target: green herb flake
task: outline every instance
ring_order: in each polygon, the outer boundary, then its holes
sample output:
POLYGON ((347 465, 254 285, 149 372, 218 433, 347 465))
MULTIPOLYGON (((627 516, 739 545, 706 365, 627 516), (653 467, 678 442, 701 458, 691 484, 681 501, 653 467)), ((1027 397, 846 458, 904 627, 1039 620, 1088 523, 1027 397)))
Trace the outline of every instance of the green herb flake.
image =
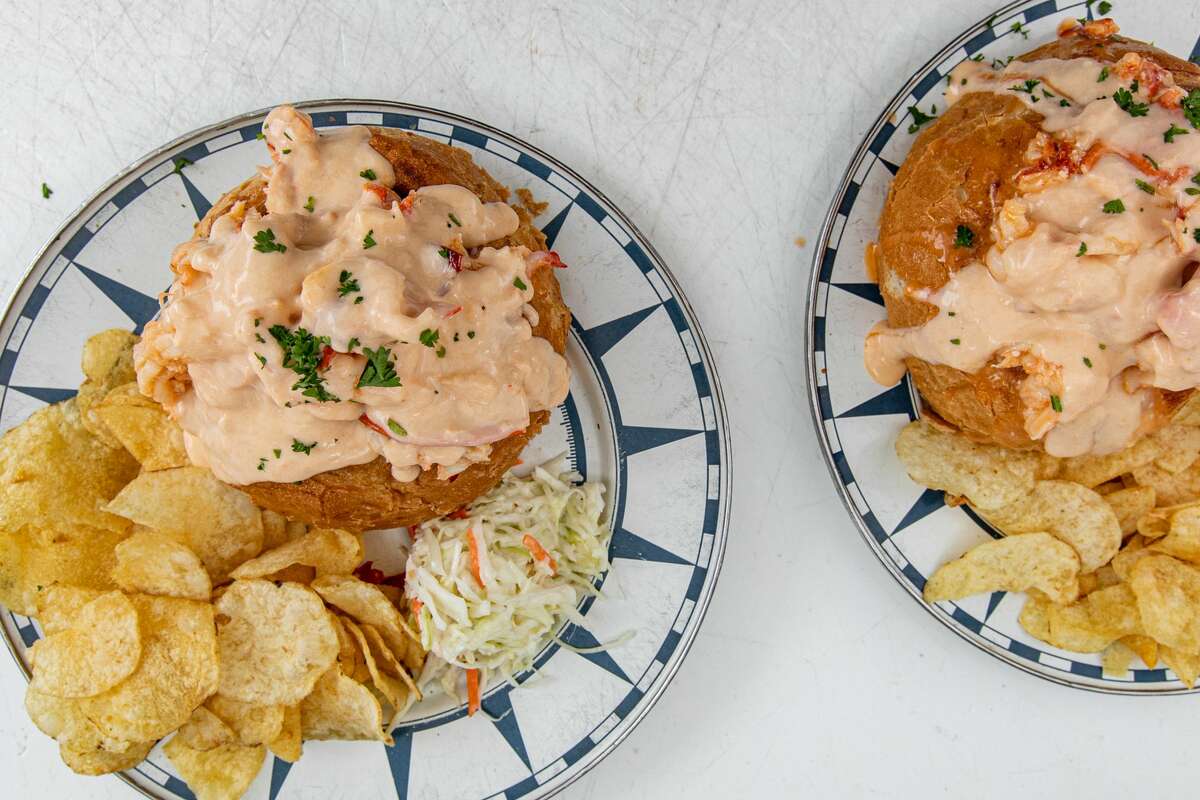
POLYGON ((1093 367, 1092 361, 1088 357, 1084 356, 1082 360, 1085 366, 1089 368, 1089 369, 1093 367))
POLYGON ((1098 5, 1098 11, 1101 16, 1106 16, 1110 12, 1112 8, 1112 4, 1106 0, 1102 0, 1098 5))
POLYGON ((339 275, 338 297, 343 297, 354 292, 360 292, 361 288, 357 280, 350 271, 342 270, 339 275))
POLYGON ((289 154, 293 151, 289 148, 286 148, 282 150, 282 154, 287 155, 285 154, 289 154))
POLYGON ((1098 348, 1103 351, 1107 349, 1107 345, 1104 343, 1099 343, 1098 348))
POLYGON ((364 236, 362 244, 363 249, 369 249, 376 246, 377 242, 373 238, 373 228, 364 236))
POLYGON ((956 229, 956 234, 954 242, 956 247, 965 248, 969 248, 973 246, 974 238, 974 233, 969 227, 959 224, 956 229))
POLYGON ((44 199, 49 199, 53 192, 53 191, 45 182, 41 182, 41 194, 44 199))
POLYGON ((265 136, 264 132, 260 130, 256 135, 256 139, 259 140, 264 140, 265 136))
POLYGON ((306 443, 294 438, 291 446, 292 452, 303 453, 306 455, 310 455, 312 450, 317 446, 317 442, 306 443))
POLYGON ((1024 27, 1020 21, 1015 21, 1010 27, 1009 31, 1021 34, 1024 39, 1028 39, 1028 31, 1024 27))
POLYGON ((1200 195, 1200 188, 1192 187, 1186 187, 1184 190, 1186 194, 1193 196, 1200 195))
POLYGON ((513 280, 513 285, 522 292, 527 290, 527 286, 524 282, 520 277, 515 277, 513 280))
POLYGON ((263 318, 259 317, 254 319, 254 323, 253 323, 256 328, 260 326, 262 319, 263 318))
POLYGON ((387 428, 397 435, 403 437, 408 435, 406 429, 394 420, 388 417, 387 424, 387 428))
POLYGON ((273 449, 273 454, 276 459, 280 459, 282 451, 278 448, 274 448, 276 449, 273 449))
POLYGON ((1151 165, 1153 169, 1158 170, 1159 166, 1158 164, 1152 157, 1145 153, 1141 153, 1142 157, 1151 165))
POLYGON ((253 238, 255 242, 254 249, 259 252, 266 253, 276 252, 281 253, 286 252, 287 247, 281 243, 276 242, 274 233, 271 228, 267 228, 255 234, 253 238))
POLYGON ((468 338, 470 339, 474 339, 476 335, 475 331, 470 329, 467 333, 468 338))
POLYGON ((1065 99, 1060 99, 1059 105, 1062 107, 1070 107, 1070 103, 1065 99))
POLYGON ((450 213, 448 216, 449 221, 455 226, 461 227, 463 225, 459 219, 454 213, 450 213))
POLYGON ((1110 74, 1109 68, 1106 66, 1100 70, 1099 75, 1097 82, 1099 83, 1103 82, 1107 80, 1110 74))
POLYGON ((1140 190, 1148 194, 1153 195, 1157 193, 1155 187, 1147 182, 1140 179, 1135 179, 1135 183, 1140 190))
POLYGON ((948 314, 949 317, 954 317, 956 316, 956 312, 954 311, 949 311, 948 314))
POLYGON ((268 331, 284 351, 280 364, 285 368, 290 369, 299 376, 291 388, 319 402, 336 402, 340 399, 328 391, 319 372, 319 367, 323 359, 324 348, 330 345, 330 337, 313 335, 302 327, 292 331, 281 325, 273 325, 268 331))
POLYGON ((377 177, 373 169, 368 168, 360 171, 359 176, 369 181, 375 181, 377 177))
POLYGON ((981 53, 979 53, 968 59, 975 62, 982 62, 985 56, 981 53))
POLYGON ((441 247, 437 252, 440 257, 448 259, 451 252, 445 247, 441 247))
POLYGON ((260 458, 257 466, 257 470, 261 471, 265 471, 267 460, 265 457, 260 458))
POLYGON ((961 344, 961 339, 959 338, 953 338, 949 340, 951 344, 955 345, 957 346, 961 344))
POLYGON ((260 368, 265 368, 267 363, 267 359, 262 355, 258 353, 254 353, 255 357, 260 363, 260 368))
POLYGON ((1081 241, 1077 252, 1075 257, 1081 257, 1087 253, 1087 246, 1086 242, 1081 241))
POLYGON ((1121 199, 1117 198, 1109 201, 1104 204, 1102 208, 1103 212, 1109 214, 1116 214, 1125 212, 1125 207, 1121 199))
POLYGON ((1033 90, 1041 83, 1040 80, 1032 79, 1027 79, 1021 84, 1017 84, 1010 87, 1010 91, 1021 93, 1029 93, 1034 102, 1035 102, 1039 99, 1033 96, 1033 90))
POLYGON ((1060 397, 1058 395, 1052 394, 1050 397, 1051 406, 1055 412, 1060 413, 1062 412, 1062 405, 1060 397))
POLYGON ((174 167, 172 171, 173 174, 181 174, 183 169, 195 163, 186 157, 180 157, 173 160, 174 167))
POLYGON ((369 348, 363 348, 363 354, 367 357, 368 361, 361 374, 357 385, 359 388, 370 387, 392 388, 402 386, 400 382, 391 359, 391 350, 383 345, 373 350, 369 348))
POLYGON ((356 337, 352 337, 347 344, 347 350, 352 351, 356 347, 360 345, 360 340, 356 337))
POLYGON ((1176 136, 1188 134, 1188 131, 1171 123, 1168 129, 1163 134, 1163 140, 1167 143, 1173 143, 1176 136))
POLYGON ((262 343, 266 343, 266 341, 260 334, 256 332, 254 335, 257 342, 262 343))
POLYGON ((907 108, 912 117, 912 122, 908 127, 908 133, 913 134, 922 126, 936 118, 936 106, 931 106, 931 113, 926 114, 919 109, 915 104, 907 108))
POLYGON ((1193 128, 1200 128, 1200 88, 1195 88, 1190 90, 1187 96, 1181 100, 1181 108, 1187 120, 1193 128))
POLYGON ((1193 228, 1193 237, 1196 242, 1200 244, 1200 227, 1193 228))
MULTIPOLYGON (((1145 103, 1139 103, 1135 101, 1133 93, 1128 89, 1121 87, 1111 96, 1115 103, 1132 117, 1137 117, 1146 116, 1149 109, 1149 105, 1145 103)), ((1132 86, 1133 91, 1137 91, 1137 82, 1135 81, 1132 86)))
POLYGON ((314 196, 309 195, 307 201, 303 208, 310 213, 313 213, 315 208, 315 200, 314 196))

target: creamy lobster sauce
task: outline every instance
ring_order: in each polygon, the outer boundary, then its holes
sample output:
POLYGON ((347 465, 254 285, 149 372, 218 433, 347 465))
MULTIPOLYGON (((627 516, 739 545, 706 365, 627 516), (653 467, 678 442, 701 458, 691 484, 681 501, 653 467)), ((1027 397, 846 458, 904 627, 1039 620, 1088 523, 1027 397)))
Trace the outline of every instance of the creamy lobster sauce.
POLYGON ((1024 367, 1029 376, 1021 389, 1027 432, 1055 456, 1113 452, 1127 445, 1138 433, 1151 406, 1147 385, 1174 390, 1200 386, 1200 282, 1184 282, 1185 269, 1197 259, 1200 209, 1192 192, 1200 193, 1200 132, 1186 120, 1171 76, 1146 59, 1127 58, 1114 65, 1086 59, 1013 62, 1001 70, 967 60, 951 73, 947 98, 951 104, 968 93, 983 91, 1013 96, 1044 117, 1040 127, 1047 133, 1031 146, 1018 194, 997 210, 992 229, 994 243, 981 260, 959 270, 937 291, 887 286, 938 307, 937 316, 918 328, 892 329, 882 322, 868 335, 865 351, 866 368, 877 381, 890 385, 902 377, 907 356, 973 373, 989 364, 1024 367), (1046 160, 1055 143, 1070 157, 1046 160))
POLYGON ((370 131, 357 126, 318 136, 307 116, 285 105, 269 114, 263 130, 275 164, 267 170, 266 215, 238 204, 214 222, 210 236, 180 245, 172 260, 177 276, 158 320, 149 324, 135 354, 140 386, 182 424, 189 457, 229 483, 298 481, 321 472, 385 457, 398 480, 412 480, 425 468, 451 475, 490 455, 490 444, 526 427, 531 412, 552 408, 566 397, 569 375, 565 360, 530 327, 537 322, 530 273, 557 260, 521 247, 479 248, 518 229, 518 215, 504 203, 482 203, 469 189, 451 185, 423 187, 403 200, 385 188, 395 181, 390 163, 369 145, 370 131))

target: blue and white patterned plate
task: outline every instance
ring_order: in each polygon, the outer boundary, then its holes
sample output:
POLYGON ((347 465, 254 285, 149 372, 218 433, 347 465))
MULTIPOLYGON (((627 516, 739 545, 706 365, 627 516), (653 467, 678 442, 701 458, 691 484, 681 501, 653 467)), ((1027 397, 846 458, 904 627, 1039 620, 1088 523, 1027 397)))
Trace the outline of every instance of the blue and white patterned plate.
MULTIPOLYGON (((1020 54, 1054 38, 1058 23, 1067 18, 1091 17, 1093 4, 1070 0, 1013 3, 961 34, 913 75, 887 106, 860 144, 835 195, 815 249, 806 328, 810 403, 825 458, 849 513, 873 551, 900 584, 937 619, 975 646, 1025 671, 1063 685, 1122 694, 1172 694, 1189 692, 1168 669, 1133 669, 1123 676, 1103 675, 1098 657, 1060 650, 1029 636, 1016 621, 1025 595, 998 593, 927 605, 921 595, 926 579, 938 566, 994 534, 965 507, 946 507, 941 492, 926 490, 909 480, 892 447, 899 430, 918 415, 916 396, 908 379, 886 390, 873 383, 863 367, 863 338, 872 325, 885 316, 879 288, 867 277, 863 250, 877 235, 879 217, 890 182, 911 145, 909 106, 944 108, 943 91, 949 70, 966 58, 982 54, 986 62, 1020 54)), ((1117 0, 1111 13, 1127 36, 1153 42, 1168 52, 1200 57, 1199 31, 1174 23, 1194 17, 1192 5, 1176 1, 1137 4, 1117 0)))
MULTIPOLYGON (((381 101, 335 100, 301 104, 320 129, 364 123, 404 129, 464 148, 499 181, 513 189, 525 187, 548 208, 535 220, 570 268, 557 273, 574 318, 567 356, 573 370, 571 393, 523 457, 529 462, 567 452, 577 470, 606 485, 613 569, 600 579, 602 596, 582 602, 585 625, 567 625, 558 638, 583 649, 632 633, 632 639, 607 651, 582 653, 551 644, 515 688, 502 684, 487 688, 482 705, 487 713, 468 718, 462 705, 419 704, 393 732, 396 745, 309 741, 299 763, 269 762, 246 796, 257 799, 335 796, 419 798, 545 798, 559 791, 611 752, 655 703, 689 649, 711 597, 725 549, 731 479, 725 411, 709 351, 690 308, 666 266, 627 218, 581 177, 532 146, 486 125, 437 110, 381 101)), ((108 327, 141 328, 157 311, 156 295, 169 284, 168 255, 223 192, 252 174, 267 155, 257 136, 265 111, 243 115, 188 135, 154 152, 115 179, 76 213, 36 260, 0 323, 0 429, 8 429, 45 404, 71 397, 82 378, 78 359, 86 337, 108 327), (179 172, 173 165, 181 157, 194 162, 179 172)), ((148 760, 122 777, 150 797, 189 798, 193 796, 157 747, 148 760)), ((27 651, 41 633, 30 619, 4 611, 0 623, 19 667, 28 675, 27 651)))

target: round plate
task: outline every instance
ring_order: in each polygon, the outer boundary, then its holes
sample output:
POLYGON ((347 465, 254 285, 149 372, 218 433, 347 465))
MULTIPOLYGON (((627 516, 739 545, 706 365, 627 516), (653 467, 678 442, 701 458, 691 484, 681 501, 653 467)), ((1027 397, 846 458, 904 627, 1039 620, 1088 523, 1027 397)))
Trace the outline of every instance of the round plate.
MULTIPOLYGON (((891 181, 913 141, 909 108, 915 105, 927 114, 932 106, 944 107, 943 92, 949 70, 966 58, 1006 59, 1053 39, 1058 23, 1067 18, 1091 17, 1091 3, 1015 2, 961 34, 912 76, 883 111, 857 149, 836 192, 815 250, 806 326, 810 405, 825 458, 849 513, 872 550, 897 581, 940 622, 981 649, 1022 670, 1060 684, 1106 692, 1133 694, 1172 694, 1189 692, 1169 669, 1132 669, 1122 676, 1104 675, 1098 655, 1063 651, 1031 637, 1016 621, 1025 595, 997 592, 952 602, 925 603, 921 595, 926 579, 937 567, 995 533, 964 507, 946 507, 941 491, 926 490, 909 480, 892 447, 900 428, 918 416, 917 398, 907 377, 898 385, 883 390, 869 378, 863 366, 863 340, 869 328, 885 314, 879 288, 867 277, 863 250, 877 236, 879 216, 891 181)), ((1176 24, 1189 5, 1169 1, 1116 18, 1125 33, 1176 53, 1200 54, 1195 31, 1180 31, 1176 24)))
MULTIPOLYGON (((531 463, 563 453, 587 479, 605 483, 613 570, 598 581, 603 593, 580 604, 586 623, 564 627, 557 639, 585 652, 550 644, 518 682, 487 687, 482 713, 468 718, 463 707, 444 700, 419 704, 393 732, 395 743, 308 742, 295 766, 276 758, 261 771, 247 798, 279 798, 339 795, 466 798, 543 798, 554 794, 596 764, 624 738, 655 703, 688 651, 711 597, 725 548, 730 492, 729 448, 724 405, 707 346, 687 301, 653 249, 623 214, 577 174, 537 149, 484 124, 433 109, 380 101, 334 100, 300 104, 320 129, 361 123, 403 129, 463 148, 498 180, 512 189, 526 188, 547 207, 535 220, 569 268, 557 273, 574 318, 567 356, 573 370, 570 394, 523 457, 531 463), (604 652, 586 649, 626 635, 633 638, 604 652)), ((174 245, 189 238, 194 224, 219 197, 269 159, 257 135, 266 112, 259 110, 189 134, 136 163, 85 204, 51 241, 19 288, 0 326, 0 429, 10 428, 47 403, 71 397, 82 378, 78 360, 85 338, 108 327, 141 328, 158 310, 156 295, 169 284, 168 259, 174 245)), ((154 798, 193 798, 158 747, 143 764, 123 775, 132 785, 154 798)), ((12 653, 28 676, 27 651, 41 633, 33 620, 5 611, 1 622, 12 653)))

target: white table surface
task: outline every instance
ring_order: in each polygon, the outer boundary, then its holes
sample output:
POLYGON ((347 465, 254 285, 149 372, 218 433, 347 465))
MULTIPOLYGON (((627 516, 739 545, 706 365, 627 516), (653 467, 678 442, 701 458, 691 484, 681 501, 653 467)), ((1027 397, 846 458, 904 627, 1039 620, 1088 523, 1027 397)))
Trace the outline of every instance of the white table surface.
MULTIPOLYGON (((857 141, 902 80, 961 29, 991 13, 993 0, 863 0, 565 3, 513 0, 473 3, 310 2, 236 3, 110 2, 66 4, 0 1, 0 111, 0 292, 7 296, 41 245, 74 208, 112 175, 150 149, 196 127, 283 100, 346 96, 398 99, 444 108, 491 123, 539 146, 581 172, 628 213, 672 267, 703 324, 724 384, 736 466, 731 537, 717 594, 691 654, 656 709, 613 755, 563 794, 567 798, 976 797, 1102 797, 1193 792, 1197 697, 1122 698, 1060 688, 1020 672, 970 647, 923 612, 882 569, 849 522, 817 450, 805 398, 802 343, 804 299, 812 253, 796 237, 815 238, 833 189, 857 141), (42 180, 55 190, 49 201, 39 196, 42 180)), ((130 798, 136 795, 115 778, 80 779, 59 763, 56 746, 32 727, 22 708, 24 683, 14 664, 0 661, 0 797, 130 798)))

